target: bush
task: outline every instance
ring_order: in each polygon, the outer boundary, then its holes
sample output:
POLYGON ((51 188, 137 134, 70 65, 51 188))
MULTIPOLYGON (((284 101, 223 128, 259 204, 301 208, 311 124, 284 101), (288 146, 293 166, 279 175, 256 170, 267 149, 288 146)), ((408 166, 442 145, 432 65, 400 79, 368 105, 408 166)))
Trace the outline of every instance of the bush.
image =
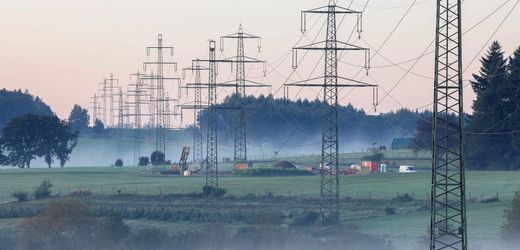
POLYGON ((205 185, 202 189, 203 190, 203 194, 205 194, 209 196, 216 197, 223 197, 227 192, 227 190, 223 188, 214 187, 214 186, 205 185))
POLYGON ((163 153, 159 151, 154 151, 151 155, 150 159, 152 164, 152 165, 156 166, 165 164, 165 157, 164 153, 163 153))
POLYGON ((85 197, 93 195, 91 194, 93 193, 89 190, 77 190, 73 191, 70 195, 70 196, 75 197, 85 197))
POLYGON ((51 196, 52 192, 51 187, 52 189, 53 185, 49 180, 44 180, 39 186, 34 189, 34 198, 37 199, 42 199, 47 198, 51 196))
POLYGON ((120 215, 115 213, 103 218, 100 223, 97 230, 97 239, 105 243, 112 244, 119 242, 128 236, 130 232, 130 228, 126 225, 124 223, 120 215))
POLYGON ((407 193, 403 194, 405 195, 399 195, 396 197, 392 199, 392 201, 399 202, 409 202, 413 201, 413 198, 407 193))
POLYGON ((139 160, 138 166, 148 166, 150 163, 150 158, 148 157, 140 157, 139 160))
POLYGON ((514 241, 520 239, 520 193, 517 192, 514 197, 512 202, 509 208, 505 212, 505 220, 502 226, 501 230, 502 236, 505 240, 514 241))
POLYGON ((292 221, 291 226, 310 226, 314 224, 318 221, 319 217, 319 213, 314 211, 307 211, 295 217, 293 223, 292 221))
POLYGON ((264 168, 252 168, 254 169, 249 169, 237 171, 234 171, 234 174, 241 176, 257 177, 261 177, 268 176, 266 177, 277 176, 308 176, 313 175, 313 174, 307 171, 294 169, 284 169, 264 168))
POLYGON ((115 163, 115 166, 118 167, 122 167, 123 166, 123 162, 122 159, 117 159, 115 163))
POLYGON ((396 213, 396 209, 394 207, 387 205, 384 210, 386 211, 384 212, 388 215, 395 215, 396 213))
POLYGON ((23 191, 15 191, 12 195, 12 197, 16 198, 18 202, 20 202, 27 201, 28 197, 28 196, 27 192, 23 191))

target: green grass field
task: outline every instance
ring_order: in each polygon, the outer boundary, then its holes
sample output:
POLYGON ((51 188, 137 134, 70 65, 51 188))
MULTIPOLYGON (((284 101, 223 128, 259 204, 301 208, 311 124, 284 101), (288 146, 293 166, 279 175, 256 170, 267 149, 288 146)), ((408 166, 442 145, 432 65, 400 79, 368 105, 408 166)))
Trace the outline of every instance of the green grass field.
MULTIPOLYGON (((184 177, 147 176, 142 174, 140 168, 55 168, 51 169, 18 169, 0 170, 0 204, 13 201, 11 194, 17 190, 25 190, 29 192, 43 180, 50 180, 54 185, 53 192, 63 194, 80 189, 88 189, 96 193, 111 194, 115 192, 146 194, 199 192, 206 179, 202 176, 184 177)), ((493 203, 469 202, 468 207, 470 237, 476 239, 496 239, 503 219, 503 213, 515 192, 520 190, 520 172, 487 172, 467 171, 467 195, 476 198, 499 195, 501 201, 493 203)), ((430 184, 430 173, 398 174, 345 176, 341 176, 341 195, 356 198, 390 199, 400 194, 408 193, 418 200, 428 200, 430 184)), ((244 177, 222 176, 220 180, 220 186, 226 188, 230 194, 241 195, 251 193, 262 194, 268 191, 275 195, 317 197, 319 193, 320 176, 286 177, 244 177)), ((405 239, 410 235, 420 236, 425 235, 429 222, 429 210, 391 216, 378 216, 355 219, 345 215, 353 225, 359 227, 362 232, 377 234, 389 235, 407 244, 405 239)), ((16 219, 0 220, 0 232, 9 232, 18 223, 16 219)), ((131 221, 131 225, 141 227, 155 223, 148 221, 131 221)), ((169 227, 168 222, 160 222, 160 227, 169 227)), ((179 227, 175 222, 169 226, 179 227)))

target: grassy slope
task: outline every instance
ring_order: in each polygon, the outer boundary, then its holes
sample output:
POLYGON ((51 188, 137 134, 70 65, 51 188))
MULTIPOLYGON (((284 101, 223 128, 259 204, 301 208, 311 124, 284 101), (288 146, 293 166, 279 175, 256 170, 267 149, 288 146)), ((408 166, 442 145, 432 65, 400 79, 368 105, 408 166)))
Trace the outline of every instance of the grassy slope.
MULTIPOLYGON (((113 189, 120 189, 124 192, 134 192, 151 194, 199 191, 205 180, 203 177, 151 177, 139 175, 141 169, 133 168, 66 168, 62 169, 24 169, 0 170, 0 201, 5 202, 11 200, 10 194, 15 190, 29 190, 45 179, 49 179, 55 186, 55 192, 65 193, 69 190, 88 189, 97 192, 111 193, 113 189)), ((496 238, 502 220, 503 212, 515 191, 520 190, 520 172, 467 172, 467 190, 473 196, 492 195, 499 191, 501 202, 489 204, 471 203, 468 207, 470 231, 470 237, 479 238, 496 238)), ((399 193, 413 193, 416 199, 426 199, 429 189, 430 177, 428 173, 402 175, 396 174, 381 175, 347 176, 341 177, 342 188, 341 193, 345 196, 370 197, 377 198, 383 197, 390 198, 394 197, 399 193)), ((310 177, 278 177, 274 178, 260 177, 220 177, 220 184, 232 194, 263 193, 267 190, 277 195, 295 195, 318 196, 320 176, 310 177)), ((397 237, 403 237, 407 235, 419 235, 424 234, 429 222, 429 215, 428 211, 409 214, 371 218, 351 221, 363 231, 378 234, 387 234, 397 237)), ((0 220, 0 230, 12 228, 16 220, 0 220)), ((137 221, 132 223, 138 227, 154 222, 145 223, 137 221)), ((169 225, 157 225, 164 228, 169 225)))

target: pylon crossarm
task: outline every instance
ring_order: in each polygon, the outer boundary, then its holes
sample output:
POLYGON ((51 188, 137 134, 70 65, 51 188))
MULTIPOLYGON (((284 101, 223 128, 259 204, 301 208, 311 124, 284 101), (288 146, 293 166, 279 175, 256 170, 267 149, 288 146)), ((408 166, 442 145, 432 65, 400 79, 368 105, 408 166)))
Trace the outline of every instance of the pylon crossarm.
POLYGON ((305 11, 302 11, 302 13, 306 13, 323 14, 361 14, 363 13, 359 11, 355 11, 350 9, 335 5, 326 5, 328 6, 324 6, 305 11), (336 9, 334 11, 330 11, 330 8, 333 7, 336 9))

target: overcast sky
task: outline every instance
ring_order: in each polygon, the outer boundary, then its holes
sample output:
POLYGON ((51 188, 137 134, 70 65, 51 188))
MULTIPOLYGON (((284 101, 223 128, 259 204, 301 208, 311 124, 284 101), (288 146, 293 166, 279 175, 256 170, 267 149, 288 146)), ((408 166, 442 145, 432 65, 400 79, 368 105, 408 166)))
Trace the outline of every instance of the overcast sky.
MULTIPOLYGON (((99 83, 112 72, 124 85, 130 81, 130 74, 142 68, 142 62, 148 60, 145 47, 155 45, 159 33, 163 33, 165 45, 175 46, 174 60, 179 63, 179 68, 190 66, 190 59, 207 57, 207 40, 236 32, 240 23, 244 26, 244 31, 263 37, 261 54, 256 48, 256 42, 249 43, 246 53, 250 56, 268 60, 267 76, 263 77, 261 66, 247 71, 252 80, 272 83, 273 89, 249 89, 249 94, 272 93, 282 97, 282 91, 276 92, 284 82, 290 82, 322 75, 323 67, 319 53, 310 53, 304 57, 300 52, 301 66, 292 76, 290 50, 300 39, 300 45, 325 39, 323 32, 318 33, 324 22, 324 16, 308 16, 308 32, 302 37, 300 30, 300 11, 320 6, 328 2, 321 0, 217 0, 22 0, 0 0, 0 86, 9 89, 26 89, 44 99, 60 117, 65 118, 74 104, 89 106, 90 98, 96 91, 99 83), (316 70, 312 74, 312 69, 318 63, 316 70)), ((371 83, 375 81, 381 86, 380 97, 394 86, 415 63, 412 59, 421 55, 434 38, 435 0, 369 0, 364 16, 364 30, 361 41, 356 34, 348 42, 358 45, 379 48, 407 11, 411 3, 416 2, 400 25, 380 50, 381 56, 375 54, 369 78, 364 72, 357 74, 364 63, 363 56, 354 52, 343 55, 340 70, 342 75, 371 83), (398 67, 389 65, 406 61, 398 67)), ((464 68, 469 67, 463 78, 469 79, 479 66, 478 58, 470 64, 473 59, 490 38, 498 40, 502 43, 507 54, 512 53, 520 44, 520 33, 517 28, 520 21, 520 8, 515 10, 497 32, 493 34, 517 0, 500 0, 494 1, 466 0, 463 6, 463 22, 465 30, 484 20, 481 24, 464 35, 464 68), (503 3, 507 3, 492 16, 483 20, 503 3)), ((420 59, 412 70, 380 105, 379 113, 398 109, 404 106, 413 109, 432 103, 433 56, 431 54, 420 59)), ((371 91, 359 90, 342 90, 340 99, 343 105, 351 101, 356 107, 371 110, 371 91)), ((337 36, 346 41, 355 25, 355 19, 351 17, 343 18, 338 16, 338 26, 342 19, 337 36)), ((293 97, 316 98, 319 90, 306 90, 292 89, 289 94, 293 97)), ((362 10, 367 0, 342 0, 337 4, 357 10, 362 10)), ((236 53, 236 44, 226 41, 221 57, 230 56, 236 53)), ((466 98, 465 103, 466 111, 471 113, 471 104, 474 97, 469 86, 465 91, 466 98)), ((231 80, 229 67, 221 66, 219 81, 231 80)), ((221 90, 220 97, 230 94, 232 90, 221 90)), ((167 74, 181 76, 180 71, 176 73, 167 68, 167 74)))

